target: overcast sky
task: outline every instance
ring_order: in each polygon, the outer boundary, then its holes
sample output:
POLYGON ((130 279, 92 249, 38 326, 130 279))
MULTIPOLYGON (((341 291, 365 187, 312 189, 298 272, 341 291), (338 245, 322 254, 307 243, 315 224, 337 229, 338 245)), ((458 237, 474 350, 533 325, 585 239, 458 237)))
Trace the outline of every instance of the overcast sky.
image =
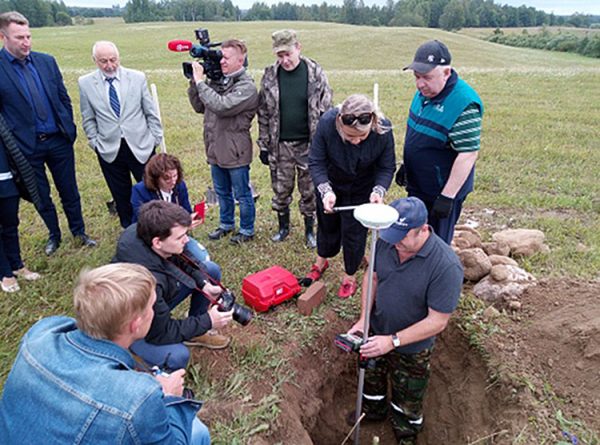
MULTIPOLYGON (((513 6, 520 6, 524 4, 527 6, 531 6, 549 13, 553 12, 557 15, 569 15, 578 12, 588 14, 600 15, 600 1, 596 0, 500 0, 493 2, 500 5, 507 4, 513 6)), ((66 5, 71 6, 79 6, 110 7, 117 4, 124 6, 128 0, 64 0, 66 5)), ((256 0, 232 0, 233 4, 243 9, 249 8, 256 0)), ((323 0, 286 0, 292 3, 307 4, 321 4, 323 0)), ((385 4, 385 0, 364 0, 365 4, 385 4)), ((328 0, 327 4, 342 4, 344 0, 328 0)), ((269 4, 278 3, 280 0, 261 0, 265 3, 269 4)))

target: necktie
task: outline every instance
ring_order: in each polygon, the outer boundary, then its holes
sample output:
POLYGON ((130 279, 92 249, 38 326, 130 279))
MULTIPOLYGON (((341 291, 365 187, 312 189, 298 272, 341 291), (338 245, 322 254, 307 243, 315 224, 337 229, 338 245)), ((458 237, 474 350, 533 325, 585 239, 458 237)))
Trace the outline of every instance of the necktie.
POLYGON ((23 70, 22 70, 33 104, 35 112, 38 118, 42 121, 46 121, 48 117, 47 111, 42 99, 40 92, 35 81, 31 72, 27 66, 28 60, 18 60, 18 63, 22 66, 23 70))
POLYGON ((111 107, 117 117, 120 117, 120 104, 118 96, 115 88, 113 84, 113 81, 117 78, 109 78, 105 79, 109 82, 109 99, 111 107))

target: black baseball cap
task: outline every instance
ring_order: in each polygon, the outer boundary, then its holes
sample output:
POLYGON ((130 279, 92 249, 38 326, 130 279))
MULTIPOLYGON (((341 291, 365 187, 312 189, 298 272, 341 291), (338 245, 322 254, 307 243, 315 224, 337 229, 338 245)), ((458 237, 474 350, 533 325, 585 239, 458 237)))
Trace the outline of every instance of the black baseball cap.
POLYGON ((450 65, 451 59, 451 55, 446 45, 437 40, 432 40, 426 42, 419 47, 416 52, 412 63, 404 68, 403 70, 411 69, 418 73, 427 73, 437 66, 444 66, 450 65))

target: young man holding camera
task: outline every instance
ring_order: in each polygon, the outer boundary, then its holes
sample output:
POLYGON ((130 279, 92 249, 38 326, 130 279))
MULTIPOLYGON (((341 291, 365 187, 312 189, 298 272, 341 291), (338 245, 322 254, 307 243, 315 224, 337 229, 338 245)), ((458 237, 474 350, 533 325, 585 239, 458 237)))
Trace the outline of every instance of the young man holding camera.
POLYGON ((75 319, 57 316, 46 318, 36 323, 23 337, 18 355, 4 386, 0 407, 0 437, 5 444, 59 443, 130 444, 178 443, 196 445, 210 445, 209 430, 195 417, 201 403, 182 397, 184 369, 180 369, 167 376, 135 371, 136 364, 128 349, 132 343, 146 335, 152 323, 156 281, 145 267, 133 264, 112 264, 82 272, 74 292, 75 319))
POLYGON ((252 79, 244 67, 247 51, 246 45, 242 41, 233 39, 225 41, 221 44, 222 57, 220 61, 223 78, 218 80, 210 79, 204 80, 204 67, 198 62, 192 62, 193 75, 188 91, 189 100, 195 111, 204 114, 204 139, 207 161, 211 167, 211 174, 219 204, 220 218, 219 227, 208 235, 211 240, 218 240, 234 230, 235 226, 235 199, 239 200, 240 214, 240 230, 229 241, 236 245, 253 240, 254 235, 255 205, 250 186, 249 172, 252 159, 252 143, 250 133, 251 123, 258 107, 258 94, 252 79))
POLYGON ((209 275, 202 263, 196 263, 192 266, 180 257, 188 240, 187 232, 191 224, 191 216, 186 210, 174 203, 158 200, 154 200, 143 205, 140 210, 137 224, 133 224, 124 231, 118 241, 114 262, 136 263, 145 266, 156 277, 156 302, 154 306, 154 315, 150 329, 144 339, 138 340, 129 348, 148 363, 162 368, 173 369, 185 368, 189 360, 189 351, 186 346, 202 346, 212 349, 221 349, 228 346, 230 339, 210 330, 223 327, 232 320, 233 310, 221 313, 216 305, 209 309, 209 301, 207 296, 216 301, 222 292, 222 288, 212 283, 209 275), (188 317, 183 319, 175 319, 171 317, 171 311, 189 296, 191 299, 188 317), (192 275, 201 277, 196 280, 192 275))

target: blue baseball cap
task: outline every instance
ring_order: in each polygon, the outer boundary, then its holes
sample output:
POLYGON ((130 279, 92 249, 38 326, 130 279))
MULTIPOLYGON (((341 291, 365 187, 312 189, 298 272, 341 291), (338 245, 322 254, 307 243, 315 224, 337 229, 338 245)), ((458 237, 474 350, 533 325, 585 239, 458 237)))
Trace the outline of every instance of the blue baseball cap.
POLYGON ((379 235, 381 239, 390 244, 395 244, 401 241, 411 229, 417 228, 423 226, 427 221, 428 213, 425 204, 419 199, 415 197, 406 197, 394 201, 389 205, 399 212, 399 219, 388 228, 380 231, 379 235))

